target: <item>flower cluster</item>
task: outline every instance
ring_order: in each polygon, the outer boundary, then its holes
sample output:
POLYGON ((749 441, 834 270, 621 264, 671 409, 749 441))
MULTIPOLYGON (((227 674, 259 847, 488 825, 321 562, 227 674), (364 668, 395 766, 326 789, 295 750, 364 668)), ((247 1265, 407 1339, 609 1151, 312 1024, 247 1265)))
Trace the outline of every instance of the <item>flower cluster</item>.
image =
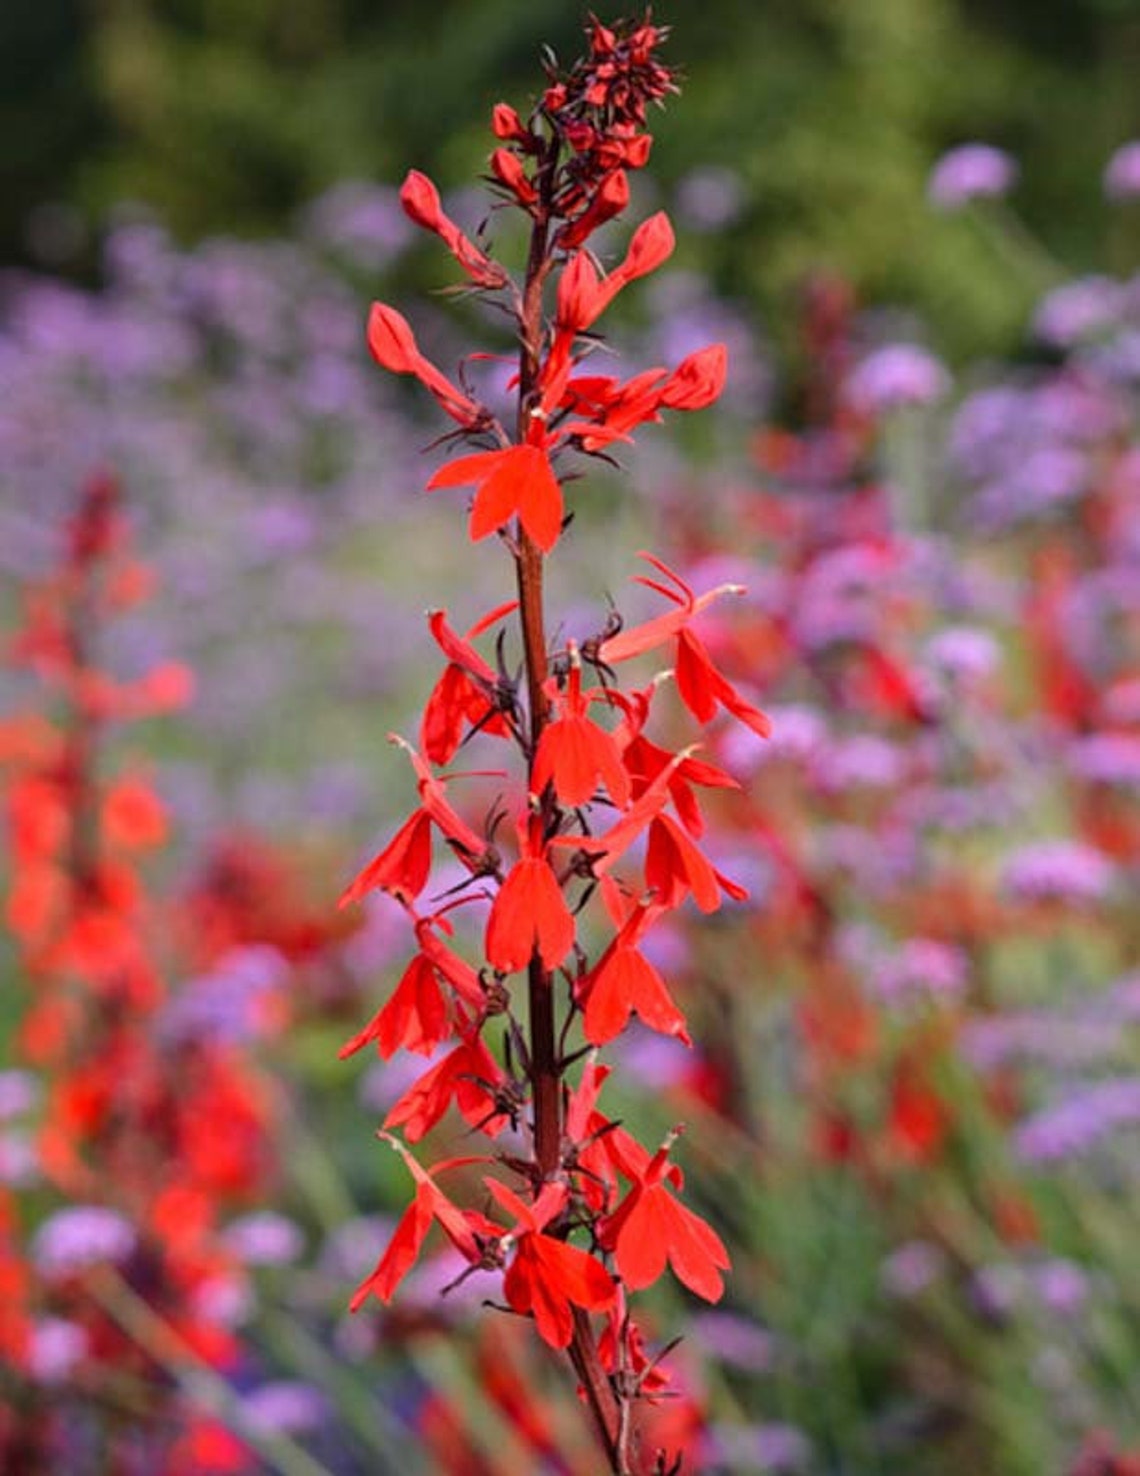
POLYGON ((30 995, 15 1040, 25 1071, 9 1073, 0 1119, 37 1119, 24 1136, 5 1132, 0 1217, 6 1296, 0 1338, 16 1397, 0 1401, 0 1463, 7 1469, 58 1469, 76 1459, 65 1410, 72 1399, 85 1402, 105 1432, 109 1459, 127 1459, 127 1445, 144 1438, 152 1461, 169 1473, 249 1470, 250 1450, 198 1404, 187 1402, 154 1361, 164 1347, 208 1370, 229 1370, 239 1358, 234 1322, 249 1295, 244 1267, 225 1238, 225 1220, 266 1196, 277 1172, 271 1090, 233 1033, 217 1029, 217 1009, 200 1019, 203 991, 168 989, 169 970, 179 962, 175 939, 194 936, 186 957, 205 974, 226 971, 232 1014, 238 946, 271 937, 267 918, 239 920, 232 890, 207 873, 185 901, 156 898, 147 883, 143 864, 167 838, 167 814, 145 769, 114 758, 116 729, 182 705, 191 690, 191 674, 174 662, 160 662, 127 680, 110 673, 104 649, 108 624, 149 596, 153 575, 134 555, 118 486, 109 475, 90 476, 69 526, 60 564, 26 591, 24 622, 10 646, 13 665, 34 677, 28 709, 0 725, 0 769, 11 866, 5 912, 30 995), (116 1392, 124 1382, 141 1398, 130 1440, 122 1432, 116 1392), (25 1187, 37 1228, 25 1235, 25 1187), (28 1152, 18 1164, 10 1151, 21 1142, 28 1152))
POLYGON ((704 914, 747 894, 701 851, 704 820, 697 790, 734 788, 731 777, 688 747, 669 749, 649 735, 668 673, 690 718, 703 728, 723 709, 762 736, 768 720, 723 674, 697 630, 704 611, 739 588, 729 582, 698 593, 652 554, 636 581, 664 603, 661 612, 627 628, 617 614, 582 641, 548 639, 541 576, 567 522, 564 488, 577 458, 604 454, 668 410, 700 410, 720 394, 727 362, 722 345, 696 350, 675 368, 649 368, 629 379, 587 371, 599 318, 623 287, 664 263, 674 244, 664 213, 638 226, 620 263, 605 274, 585 243, 626 204, 625 170, 645 162, 645 109, 674 89, 670 72, 655 56, 664 32, 648 22, 611 28, 590 22, 588 57, 549 87, 526 124, 505 104, 494 109, 494 179, 530 220, 530 252, 521 285, 451 222, 427 178, 412 172, 400 195, 410 217, 442 238, 475 291, 504 298, 519 332, 518 421, 510 428, 421 354, 409 323, 389 305, 372 307, 368 345, 382 367, 417 377, 472 448, 437 470, 428 488, 474 487, 468 531, 473 542, 496 533, 515 564, 516 598, 491 610, 462 636, 437 609, 428 624, 446 663, 425 707, 417 747, 394 735, 414 774, 418 806, 343 894, 351 903, 378 889, 405 909, 416 948, 391 997, 341 1054, 374 1044, 384 1059, 402 1048, 434 1059, 388 1114, 381 1134, 401 1153, 416 1184, 415 1197, 378 1264, 353 1298, 389 1300, 437 1223, 468 1269, 501 1274, 503 1299, 553 1347, 568 1348, 613 1471, 634 1470, 633 1402, 658 1395, 667 1381, 628 1311, 627 1293, 652 1285, 668 1268, 699 1297, 719 1299, 729 1258, 717 1233, 679 1198, 681 1174, 670 1158, 674 1134, 652 1153, 597 1106, 609 1071, 595 1055, 636 1016, 652 1030, 687 1041, 686 1019, 644 947, 658 921, 691 899, 704 914), (479 820, 461 800, 465 776, 440 772, 476 734, 514 760, 516 779, 479 820), (470 1127, 505 1143, 490 1160, 450 1159, 424 1168, 390 1130, 416 1144, 455 1106, 470 1127), (495 1162, 499 1173, 482 1175, 481 1209, 463 1206, 441 1182, 477 1160, 495 1162), (621 688, 615 670, 645 654, 669 665, 644 686, 621 688), (455 931, 475 908, 484 914, 472 959, 462 952, 455 931), (429 885, 443 855, 458 877, 443 903, 429 885), (517 627, 523 663, 516 675, 507 656, 511 622, 517 627), (477 645, 496 630, 495 658, 477 645), (589 1052, 575 1084, 569 1073, 589 1052))

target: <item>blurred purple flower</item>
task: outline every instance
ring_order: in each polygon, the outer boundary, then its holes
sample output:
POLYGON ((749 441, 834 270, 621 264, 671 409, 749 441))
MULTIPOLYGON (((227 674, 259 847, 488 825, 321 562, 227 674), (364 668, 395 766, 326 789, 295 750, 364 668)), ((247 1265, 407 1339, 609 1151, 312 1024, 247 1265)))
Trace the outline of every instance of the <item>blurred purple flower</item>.
POLYGON ((773 1335, 745 1317, 729 1312, 709 1311, 696 1314, 689 1321, 688 1332, 704 1353, 720 1362, 753 1372, 765 1372, 771 1369, 775 1360, 776 1341, 773 1335))
POLYGON ((835 738, 813 753, 812 773, 815 783, 826 793, 835 794, 854 788, 889 788, 899 783, 905 768, 904 756, 897 745, 872 733, 858 733, 848 736, 835 738))
POLYGON ((757 1471, 767 1473, 793 1473, 805 1470, 811 1462, 812 1446, 808 1436, 796 1426, 775 1422, 751 1425, 733 1425, 718 1421, 709 1431, 712 1461, 733 1471, 757 1471))
POLYGON ((299 1434, 316 1430, 329 1419, 330 1407, 326 1396, 314 1386, 295 1380, 280 1380, 267 1383, 247 1394, 240 1401, 246 1419, 259 1430, 268 1433, 283 1431, 292 1434, 299 1434))
POLYGON ((989 632, 976 627, 958 626, 946 626, 927 643, 924 653, 928 662, 956 681, 964 683, 979 682, 993 676, 1000 666, 1001 652, 996 638, 989 632))
POLYGON ((1140 737, 1123 733, 1101 733, 1074 741, 1068 752, 1068 768, 1073 775, 1085 781, 1131 788, 1140 788, 1140 737))
POLYGON ((32 1260, 46 1277, 61 1277, 76 1274, 104 1261, 122 1262, 133 1252, 136 1242, 136 1232, 128 1220, 116 1211, 100 1206, 80 1205, 60 1210, 47 1218, 39 1227, 33 1239, 31 1249, 32 1260))
POLYGON ((1047 1163, 1086 1153, 1115 1129, 1140 1123, 1140 1077, 1129 1077, 1078 1085, 1058 1101, 1032 1115, 1020 1124, 1014 1136, 1015 1149, 1023 1160, 1033 1163, 1047 1163))
POLYGON ((976 142, 957 146, 943 155, 935 165, 927 181, 927 195, 932 204, 942 209, 955 209, 974 199, 1003 197, 1014 186, 1019 173, 1018 164, 1008 153, 991 145, 976 142))
POLYGON ((40 1093, 39 1081, 31 1072, 21 1069, 13 1068, 0 1071, 0 1122, 8 1121, 28 1114, 37 1104, 40 1093))
POLYGON ((37 1182, 41 1174, 41 1162, 35 1143, 29 1134, 16 1130, 0 1131, 0 1184, 15 1189, 26 1189, 37 1182))
POLYGON ((240 1261, 249 1266, 281 1266, 294 1264, 304 1252, 305 1244, 303 1232, 293 1220, 273 1210, 262 1210, 247 1214, 231 1222, 224 1231, 223 1238, 225 1245, 240 1261))
POLYGON ((965 1024, 959 1041, 964 1059, 983 1070, 990 1070, 1010 1062, 1023 1061, 1068 1069, 1095 1065, 1121 1055, 1123 1040, 1120 1025, 1110 1020, 1082 1019, 1045 1011, 1023 1011, 975 1018, 965 1024))
POLYGON ((1122 290, 1119 282, 1103 276, 1088 276, 1063 285, 1048 293, 1039 304, 1033 320, 1034 333, 1042 341, 1056 348, 1069 348, 1084 338, 1100 333, 1116 324, 1122 305, 1122 290))
POLYGON ((967 959, 961 949, 929 938, 913 938, 906 941, 879 963, 873 978, 873 986, 880 997, 889 1002, 900 1002, 908 997, 922 994, 942 998, 954 998, 961 994, 967 982, 967 959))
POLYGON ((1082 842, 1070 840, 1037 842, 1024 846, 1007 856, 1002 869, 1002 885, 1012 896, 1025 901, 1055 900, 1076 903, 1091 903, 1103 900, 1110 891, 1115 879, 1115 867, 1101 852, 1082 842))
POLYGON ((1088 1276, 1075 1262, 1062 1258, 1053 1258, 1033 1268, 1030 1277, 1033 1288, 1045 1308, 1049 1311, 1063 1317, 1071 1316, 1080 1312, 1088 1298, 1090 1289, 1088 1276))
POLYGON ((1106 196, 1113 200, 1124 200, 1140 196, 1140 140, 1133 140, 1121 145, 1111 156, 1104 170, 1103 186, 1106 196))
POLYGON ((86 1355, 88 1348, 88 1336, 84 1329, 76 1323, 55 1317, 46 1317, 33 1324, 28 1349, 28 1367, 33 1379, 45 1385, 59 1384, 67 1379, 86 1355))
POLYGON ((889 1296, 904 1299, 918 1295, 943 1274, 947 1264, 945 1253, 934 1243, 921 1240, 913 1240, 900 1245, 884 1259, 880 1269, 880 1285, 889 1296))
POLYGON ((679 183, 676 195, 677 214, 692 231, 712 232, 724 229, 739 218, 743 207, 743 187, 739 175, 729 168, 712 166, 691 171, 679 183))
POLYGON ((858 364, 845 384, 845 396, 855 409, 869 415, 882 414, 902 407, 927 405, 941 398, 950 388, 950 377, 941 362, 927 351, 913 344, 899 343, 885 346, 871 353, 858 364))

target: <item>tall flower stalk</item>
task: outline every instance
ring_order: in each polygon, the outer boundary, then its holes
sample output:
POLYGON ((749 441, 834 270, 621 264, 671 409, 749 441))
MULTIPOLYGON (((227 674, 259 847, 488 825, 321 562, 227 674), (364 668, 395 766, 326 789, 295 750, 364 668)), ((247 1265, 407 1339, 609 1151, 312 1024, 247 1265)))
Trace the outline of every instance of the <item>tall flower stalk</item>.
POLYGON ((638 580, 664 602, 663 613, 627 629, 616 612, 589 640, 551 644, 543 585, 545 568, 567 528, 565 483, 584 457, 602 457, 668 410, 700 410, 718 398, 727 370, 723 345, 698 350, 673 369, 650 368, 625 381, 587 366, 600 318, 619 291, 669 258, 675 238, 663 212, 638 226, 619 265, 604 274, 589 241, 629 204, 629 174, 649 159, 648 109, 678 89, 659 52, 667 32, 648 18, 611 27, 590 19, 587 55, 564 74, 550 64, 546 89, 526 120, 505 103, 494 107, 491 176, 500 201, 526 215, 530 240, 521 283, 448 217, 432 182, 412 171, 400 195, 410 219, 442 238, 474 292, 504 303, 517 328, 519 354, 513 427, 422 355, 410 324, 390 305, 373 305, 368 346, 383 368, 418 379, 457 428, 448 437, 468 449, 434 473, 428 490, 471 487, 469 538, 497 536, 514 564, 515 595, 461 636, 438 609, 428 623, 447 664, 425 706, 417 747, 393 735, 414 770, 420 804, 344 893, 350 903, 379 888, 405 908, 417 948, 393 994, 341 1055, 375 1044, 381 1056, 449 1047, 389 1111, 381 1133, 403 1157, 416 1184, 414 1200, 352 1305, 391 1298, 436 1222, 473 1271, 498 1273, 507 1310, 532 1319, 545 1342, 567 1351, 612 1473, 680 1470, 680 1456, 639 1448, 636 1409, 668 1391, 668 1374, 647 1348, 626 1299, 671 1269, 698 1296, 717 1301, 729 1258, 718 1234, 679 1199, 680 1171, 669 1159, 676 1132, 652 1153, 597 1107, 609 1071, 597 1055, 637 1015, 648 1028, 688 1041, 686 1020, 642 945, 658 919, 690 898, 707 914, 744 891, 716 870, 697 845, 705 824, 693 787, 734 788, 734 780, 687 747, 675 752, 648 738, 665 674, 623 691, 615 669, 644 654, 667 663, 687 714, 704 726, 722 709, 764 735, 768 721, 719 671, 694 627, 708 604, 739 589, 728 585, 698 595, 652 554, 638 580), (475 733, 513 753, 517 790, 476 825, 457 806, 462 777, 440 772, 475 733), (455 1105, 470 1126, 500 1143, 497 1153, 424 1166, 408 1151, 455 1105), (486 910, 480 958, 469 961, 453 944, 452 909, 468 904, 486 910), (478 1209, 456 1203, 438 1181, 472 1162, 491 1163, 478 1209), (461 886, 424 904, 440 840, 466 874, 461 886), (516 627, 522 666, 508 665, 509 621, 516 627), (475 643, 498 630, 496 665, 475 643), (513 856, 498 840, 503 829, 517 838, 513 856), (488 1044, 502 1025, 503 1053, 488 1044))

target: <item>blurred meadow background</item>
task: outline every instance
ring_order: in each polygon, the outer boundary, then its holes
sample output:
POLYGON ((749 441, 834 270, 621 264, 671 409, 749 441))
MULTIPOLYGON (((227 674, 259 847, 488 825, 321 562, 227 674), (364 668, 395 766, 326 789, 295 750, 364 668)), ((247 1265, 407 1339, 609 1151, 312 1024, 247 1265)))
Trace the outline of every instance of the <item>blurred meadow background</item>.
MULTIPOLYGON (((712 339, 730 349, 727 395, 690 424, 645 429, 616 474, 574 485, 575 522, 551 567, 551 602, 570 631, 599 629, 611 595, 628 615, 634 551, 651 545, 702 588, 737 579, 749 594, 701 626, 725 669, 773 718, 769 743, 711 730, 710 753, 746 783, 711 813, 716 852, 751 901, 661 928, 653 942, 693 1026, 694 1050, 641 1030, 621 1040, 621 1116, 648 1143, 682 1120, 689 1196, 729 1243, 735 1270, 713 1310, 673 1286, 644 1300, 682 1393, 652 1412, 660 1442, 687 1449, 687 1471, 815 1476, 1136 1476, 1140 1462, 1140 306, 1140 4, 1135 0, 677 0, 654 7, 684 77, 611 249, 652 209, 669 211, 679 244, 667 268, 623 296, 608 337, 626 369, 671 362, 712 339)), ((104 0, 11 0, 0 9, 0 772, 6 821, 0 1011, 0 1471, 112 1476, 582 1473, 597 1462, 570 1387, 530 1333, 462 1289, 441 1300, 456 1261, 435 1246, 391 1309, 345 1310, 407 1202, 406 1173, 372 1133, 420 1062, 338 1061, 337 1051, 384 999, 408 956, 395 905, 337 911, 338 892, 407 811, 411 785, 386 732, 413 732, 440 665, 423 611, 445 603, 458 630, 505 596, 502 551, 468 544, 455 494, 423 497, 437 428, 419 399, 368 361, 362 327, 374 297, 401 307, 434 361, 451 366, 472 342, 508 349, 500 322, 445 294, 453 264, 404 219, 396 193, 408 167, 428 171, 467 227, 485 219, 490 107, 538 93, 540 46, 576 56, 583 12, 565 0, 104 0), (63 949, 48 944, 64 846, 74 867, 98 865, 117 902, 63 949)), ((519 243, 491 216, 498 256, 516 266, 519 243)), ((448 1152, 473 1151, 455 1125, 436 1134, 448 1152)))

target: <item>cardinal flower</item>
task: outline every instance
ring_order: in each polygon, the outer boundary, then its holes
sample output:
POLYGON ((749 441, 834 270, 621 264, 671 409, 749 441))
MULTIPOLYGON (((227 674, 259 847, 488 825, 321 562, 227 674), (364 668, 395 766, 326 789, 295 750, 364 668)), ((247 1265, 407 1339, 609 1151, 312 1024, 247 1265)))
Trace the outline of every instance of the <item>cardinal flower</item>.
POLYGON ((370 353, 382 367, 394 373, 415 376, 429 390, 444 411, 466 429, 476 428, 486 420, 486 412, 453 384, 420 353, 411 327, 397 310, 378 302, 373 304, 368 323, 367 340, 370 353))
POLYGON ((339 1056, 344 1060, 375 1040, 379 1056, 387 1060, 401 1047, 427 1056, 451 1034, 447 1005, 431 962, 421 952, 411 960, 390 999, 364 1028, 340 1049, 339 1056))
POLYGON ((433 182, 419 171, 413 170, 408 173, 400 192, 400 200, 405 212, 413 222, 438 235, 474 285, 481 288, 494 290, 507 285, 508 276, 504 268, 487 257, 444 212, 438 192, 433 182))
POLYGON ((551 695, 558 715, 543 731, 536 754, 531 780, 535 792, 539 794, 550 781, 560 802, 573 807, 587 803, 594 795, 599 779, 603 779, 612 800, 623 809, 629 804, 630 782, 613 736, 586 716, 590 702, 599 694, 595 692, 582 693, 580 660, 575 644, 570 644, 570 668, 565 691, 555 688, 551 695))
MULTIPOLYGON (((350 1310, 356 1312, 372 1294, 386 1304, 418 1257, 432 1224, 438 1222, 452 1243, 471 1265, 479 1265, 483 1258, 483 1245, 498 1237, 498 1227, 475 1212, 457 1209, 435 1182, 432 1173, 422 1167, 397 1140, 385 1132, 380 1135, 400 1154, 416 1182, 415 1195, 375 1268, 356 1290, 350 1302, 350 1310)), ((483 1160, 478 1157, 448 1159, 434 1166, 435 1173, 483 1160)))
POLYGON ((521 1315, 533 1315, 539 1335, 552 1347, 565 1348, 571 1343, 574 1327, 571 1305, 587 1310, 604 1310, 612 1301, 617 1291, 612 1278, 599 1261, 581 1250, 542 1232, 564 1206, 568 1192, 563 1184, 546 1183, 533 1206, 527 1206, 507 1187, 490 1178, 485 1178, 486 1187, 502 1208, 514 1217, 518 1229, 503 1239, 503 1245, 513 1241, 516 1252, 504 1278, 503 1291, 510 1308, 521 1315))
POLYGON ((579 987, 580 998, 584 999, 584 1033, 590 1044, 601 1046, 625 1030, 631 1013, 636 1013, 645 1025, 663 1034, 678 1037, 686 1044, 691 1044, 684 1017, 673 1001, 658 971, 640 951, 638 945, 653 922, 667 908, 654 904, 640 904, 633 911, 617 935, 579 987))
POLYGON ((630 1291, 645 1288, 657 1280, 668 1264, 684 1285, 706 1300, 716 1302, 724 1292, 721 1272, 730 1268, 728 1253, 719 1237, 705 1221, 679 1202, 667 1188, 668 1151, 676 1134, 671 1136, 638 1176, 623 1203, 601 1226, 602 1244, 613 1251, 624 1283, 630 1291))
POLYGON ((441 1119, 453 1100, 468 1123, 494 1136, 506 1122, 505 1114, 497 1112, 493 1090, 504 1082, 504 1075, 483 1043, 468 1024, 463 1041, 415 1083, 390 1110, 383 1124, 384 1129, 402 1125, 409 1143, 418 1141, 441 1119))
POLYGON ((503 449, 475 453, 448 463, 438 470, 427 484, 428 490, 477 484, 469 525, 469 535, 472 541, 477 541, 502 527, 517 515, 523 528, 543 551, 549 553, 558 539, 563 519, 563 499, 560 485, 545 451, 539 446, 524 443, 503 449))
POLYGON ((681 577, 652 555, 643 552, 642 557, 655 567, 673 587, 642 575, 635 580, 670 600, 676 608, 608 639, 599 647, 599 659, 609 666, 654 649, 674 639, 678 641, 675 671, 679 694, 700 723, 709 722, 720 704, 764 738, 770 734, 770 723, 766 716, 742 697, 714 666, 704 646, 688 627, 695 616, 723 594, 743 594, 742 585, 724 584, 698 597, 681 577))
POLYGON ((559 965, 573 946, 575 934, 574 921, 553 871, 543 852, 541 822, 533 816, 526 825, 519 827, 520 844, 523 854, 510 871, 495 898, 487 924, 485 944, 486 957, 493 967, 503 973, 511 973, 526 968, 534 954, 538 954, 544 969, 550 971, 559 965))
POLYGON ((510 601, 493 609, 460 637, 448 624, 445 610, 430 612, 429 624, 433 637, 448 658, 448 664, 425 704, 420 731, 421 748, 430 762, 441 765, 449 762, 470 730, 478 730, 504 737, 510 730, 494 703, 498 682, 497 674, 470 643, 517 607, 517 601, 510 601))

